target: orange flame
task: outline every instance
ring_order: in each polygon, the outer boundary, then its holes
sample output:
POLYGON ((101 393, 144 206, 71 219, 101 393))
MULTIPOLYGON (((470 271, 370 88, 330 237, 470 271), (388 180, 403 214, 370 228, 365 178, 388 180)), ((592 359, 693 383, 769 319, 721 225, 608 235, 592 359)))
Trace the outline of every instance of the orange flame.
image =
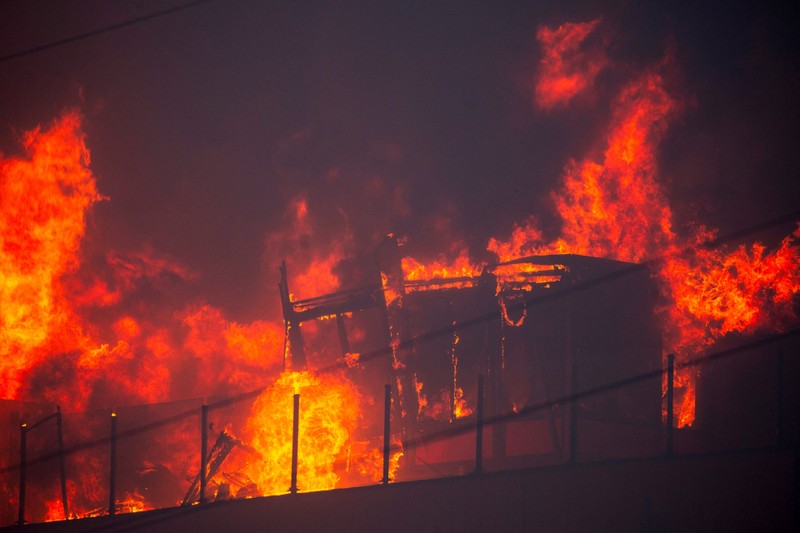
POLYGON ((608 60, 601 50, 593 49, 586 50, 583 46, 588 36, 594 32, 600 22, 600 18, 584 23, 566 23, 555 29, 541 26, 535 35, 542 48, 542 57, 538 76, 534 90, 534 100, 539 107, 547 109, 565 105, 579 93, 591 85, 598 73, 606 67, 608 60))
MULTIPOLYGON (((664 256, 655 271, 664 299, 671 303, 663 311, 665 351, 677 353, 680 361, 695 355, 726 333, 780 328, 796 319, 793 302, 800 289, 800 230, 785 239, 777 250, 768 253, 763 245, 742 246, 731 252, 722 248, 707 250, 701 244, 715 233, 702 227, 688 238, 679 238, 672 230, 672 212, 657 178, 656 150, 672 119, 681 107, 680 102, 668 92, 662 71, 669 61, 646 73, 624 87, 615 102, 601 158, 569 162, 563 178, 563 190, 551 195, 562 221, 561 236, 548 243, 533 217, 515 226, 507 239, 491 238, 486 247, 502 261, 539 254, 582 254, 633 262, 664 256)), ((557 30, 540 30, 540 34, 554 42, 560 39, 576 50, 599 21, 585 25, 565 25, 557 30)), ((680 426, 691 424, 694 418, 694 371, 680 370, 677 385, 683 388, 683 402, 678 408, 680 426)), ((571 91, 546 93, 542 88, 545 107, 568 101, 573 95, 571 91)), ((543 61, 540 80, 549 80, 558 69, 543 61)), ((403 265, 414 265, 406 272, 426 272, 425 266, 405 259, 403 265)), ((584 85, 567 83, 567 76, 560 86, 570 88, 584 85)), ((462 251, 456 264, 468 255, 462 251)), ((545 54, 561 55, 547 48, 545 54)), ((434 268, 441 270, 442 260, 434 268)))
POLYGON ((56 521, 65 520, 63 509, 63 504, 61 499, 54 499, 50 500, 46 500, 45 503, 46 510, 44 520, 44 522, 49 522, 56 521))
POLYGON ((274 232, 267 236, 266 248, 276 254, 282 254, 286 259, 290 277, 289 284, 293 292, 292 298, 297 294, 301 299, 337 291, 341 281, 335 271, 337 266, 348 257, 352 236, 347 232, 339 238, 331 239, 323 236, 320 230, 324 225, 317 223, 313 218, 307 199, 302 195, 292 201, 285 215, 289 229, 274 232), (317 245, 311 246, 315 240, 317 245))
POLYGON ((262 460, 257 464, 251 466, 248 474, 257 484, 263 495, 286 493, 290 487, 292 448, 293 394, 300 395, 297 484, 300 491, 316 491, 333 489, 341 478, 335 467, 335 463, 344 459, 361 415, 358 406, 358 393, 353 385, 342 377, 333 375, 317 376, 309 372, 291 372, 287 371, 255 401, 248 423, 248 430, 252 434, 251 445, 261 454, 262 460))
POLYGON ((86 338, 69 303, 61 277, 78 266, 75 259, 85 228, 85 211, 101 198, 95 187, 95 180, 88 168, 89 156, 81 129, 81 119, 77 112, 67 112, 46 131, 38 128, 26 134, 23 143, 28 159, 4 159, 0 161, 0 302, 0 397, 16 398, 26 371, 48 356, 48 352, 65 353, 86 345, 86 338))
POLYGON ((431 262, 425 263, 420 262, 410 257, 406 257, 402 258, 402 266, 405 280, 425 280, 464 277, 470 277, 479 274, 479 270, 472 264, 467 250, 462 248, 455 259, 451 260, 441 257, 431 262))

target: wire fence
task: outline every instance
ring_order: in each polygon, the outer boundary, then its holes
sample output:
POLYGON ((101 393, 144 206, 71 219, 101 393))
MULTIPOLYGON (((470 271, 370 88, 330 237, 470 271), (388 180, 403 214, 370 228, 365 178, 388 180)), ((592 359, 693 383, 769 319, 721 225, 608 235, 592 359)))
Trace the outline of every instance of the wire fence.
MULTIPOLYGON (((670 382, 669 368, 641 374, 491 416, 482 412, 480 392, 475 414, 424 432, 404 441, 398 420, 389 418, 389 426, 373 428, 384 461, 400 450, 414 457, 414 463, 402 466, 393 482, 559 464, 646 457, 788 445, 797 440, 800 364, 796 355, 800 342, 800 331, 796 329, 720 350, 682 363, 675 368, 699 368, 710 378, 698 386, 698 417, 695 426, 676 430, 674 420, 647 421, 596 416, 580 406, 595 396, 623 391, 645 381, 670 382)), ((236 472, 224 469, 225 456, 213 473, 208 470, 219 439, 234 425, 241 427, 249 415, 250 406, 259 391, 237 396, 121 408, 113 412, 45 413, 28 405, 24 414, 41 416, 29 424, 21 423, 9 446, 22 455, 0 471, 7 507, 2 518, 5 524, 61 519, 87 517, 174 506, 188 495, 187 505, 235 494, 219 494, 221 482, 211 483, 211 477, 228 480, 228 485, 236 484, 236 472), (205 441, 207 484, 201 490, 189 491, 200 470, 202 445, 205 441), (204 410, 208 419, 201 425, 204 410)), ((303 491, 304 481, 301 475, 285 492, 303 491)), ((304 450, 299 449, 293 464, 302 460, 304 450)), ((242 453, 254 461, 245 442, 242 453)), ((360 484, 351 478, 337 486, 360 484)), ((242 496, 258 495, 251 486, 242 496)), ((390 481, 360 480, 361 484, 390 481)))

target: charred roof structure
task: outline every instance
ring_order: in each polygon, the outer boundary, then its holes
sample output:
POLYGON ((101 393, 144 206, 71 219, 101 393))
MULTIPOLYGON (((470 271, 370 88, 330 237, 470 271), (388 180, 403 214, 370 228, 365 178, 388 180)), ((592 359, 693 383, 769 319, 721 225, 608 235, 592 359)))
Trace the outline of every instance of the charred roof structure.
MULTIPOLYGON (((4 502, 0 516, 24 529, 86 531, 94 528, 210 531, 239 524, 246 530, 268 522, 278 528, 342 530, 475 529, 528 530, 533 522, 545 529, 622 529, 665 530, 750 529, 767 524, 786 529, 798 518, 788 511, 796 500, 800 361, 797 331, 757 340, 729 337, 721 350, 700 360, 696 424, 681 428, 673 415, 673 358, 665 372, 656 283, 648 266, 579 255, 542 255, 486 264, 476 274, 422 278, 407 275, 395 237, 389 236, 378 245, 372 284, 298 300, 291 293, 285 263, 281 268, 280 292, 286 329, 285 365, 290 374, 342 371, 367 399, 357 441, 369 444, 334 466, 342 476, 357 469, 358 455, 381 456, 376 445, 383 444, 383 487, 363 487, 365 477, 341 477, 335 493, 316 493, 297 472, 300 395, 294 392, 294 416, 278 423, 292 426, 291 484, 268 493, 240 467, 260 462, 263 453, 229 431, 249 425, 253 394, 115 409, 111 416, 111 437, 106 437, 107 419, 95 413, 66 413, 62 427, 60 410, 48 415, 50 406, 0 405, 2 419, 11 421, 0 480, 8 493, 19 488, 20 498, 4 502), (47 519, 47 509, 67 510, 68 500, 86 512, 69 511, 75 520, 53 524, 26 524, 47 519), (166 464, 177 455, 191 466, 188 480, 166 464), (72 476, 81 468, 94 483, 77 488, 72 476), (26 476, 34 481, 27 489, 35 508, 25 515, 26 476), (768 510, 769 521, 747 511, 753 508, 768 510), (389 473, 390 454, 401 463, 389 473), (385 392, 382 418, 377 400, 385 392), (260 498, 287 490, 288 496, 260 498), (57 419, 57 433, 46 423, 57 419), (109 506, 97 506, 107 494, 109 506), (721 475, 725 487, 714 486, 721 475)), ((287 448, 286 438, 271 432, 268 448, 287 448)), ((322 414, 346 406, 327 403, 322 414)), ((274 397, 267 410, 280 410, 274 397)))
MULTIPOLYGON (((384 458, 388 457, 389 419, 401 424, 403 463, 391 481, 385 469, 381 486, 352 487, 326 492, 298 490, 295 462, 290 495, 263 498, 252 479, 223 465, 237 450, 252 461, 260 453, 208 419, 209 405, 202 405, 202 437, 201 466, 179 506, 143 512, 135 493, 116 500, 112 489, 108 511, 101 507, 75 520, 46 524, 21 524, 9 530, 42 531, 217 531, 224 528, 310 530, 459 531, 475 529, 522 531, 536 527, 547 530, 788 530, 797 525, 797 460, 800 360, 791 357, 800 347, 796 331, 760 340, 729 339, 730 345, 703 361, 696 425, 671 431, 672 370, 662 370, 661 332, 656 318, 657 292, 648 266, 575 255, 532 256, 506 263, 487 264, 478 275, 406 280, 394 238, 387 238, 378 249, 374 284, 295 301, 284 264, 280 287, 287 333, 286 366, 296 370, 319 366, 326 348, 338 347, 332 359, 376 399, 385 383, 395 397, 384 418, 384 458), (305 337, 302 325, 322 320, 334 328, 327 338, 312 327, 305 337), (211 430, 219 435, 210 450, 204 450, 211 430)), ((121 457, 138 457, 143 441, 165 426, 121 409, 120 418, 139 425, 121 429, 128 445, 119 447, 121 457)), ((159 464, 151 464, 140 486, 174 499, 180 487, 159 464)), ((63 443, 56 454, 45 454, 29 464, 51 478, 49 492, 66 478, 53 466, 64 457, 63 443)), ((367 433, 380 432, 379 417, 368 417, 367 433)), ((88 451, 94 461, 99 456, 91 446, 78 446, 69 457, 88 451)), ((223 411, 216 419, 228 423, 236 413, 223 411)), ((116 420, 112 421, 112 457, 116 448, 116 420)), ((21 434, 54 418, 48 414, 21 434)), ((166 422, 185 421, 184 411, 166 422)))
POLYGON ((375 282, 369 286, 293 301, 284 264, 281 270, 280 290, 288 335, 287 366, 301 369, 307 362, 301 324, 313 320, 335 318, 340 355, 345 359, 360 351, 347 335, 365 313, 373 315, 372 336, 385 344, 392 357, 382 358, 382 370, 373 372, 373 384, 394 383, 398 398, 394 405, 396 420, 402 420, 405 460, 399 475, 413 479, 415 467, 425 464, 450 464, 459 473, 472 459, 471 444, 456 438, 427 444, 425 437, 475 415, 479 405, 489 418, 550 402, 554 404, 521 422, 492 424, 485 433, 487 458, 497 466, 551 464, 578 458, 584 449, 592 456, 651 453, 657 449, 661 425, 661 379, 651 379, 623 389, 606 390, 567 405, 559 401, 577 392, 605 388, 632 375, 658 372, 662 363, 661 333, 655 318, 657 289, 647 266, 576 255, 531 256, 510 262, 486 265, 478 275, 417 280, 405 279, 396 238, 389 236, 377 247, 375 282), (507 444, 509 431, 526 437, 507 444), (485 384, 482 396, 476 386, 480 376, 485 384))

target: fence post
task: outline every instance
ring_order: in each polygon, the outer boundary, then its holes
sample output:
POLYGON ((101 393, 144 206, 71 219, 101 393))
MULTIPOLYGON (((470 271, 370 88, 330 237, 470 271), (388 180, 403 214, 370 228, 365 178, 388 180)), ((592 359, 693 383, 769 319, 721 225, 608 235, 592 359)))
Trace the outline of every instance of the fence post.
POLYGON ((200 476, 200 488, 199 503, 202 504, 206 503, 207 468, 207 433, 208 405, 202 405, 201 410, 201 453, 200 476))
POLYGON ((384 398, 385 402, 384 415, 384 436, 383 459, 383 477, 381 481, 384 484, 388 484, 390 480, 389 475, 390 445, 391 432, 390 428, 391 416, 391 385, 387 384, 384 387, 385 391, 384 398))
POLYGON ((784 409, 784 375, 783 352, 779 350, 777 354, 777 366, 776 399, 776 445, 781 446, 785 444, 784 409))
POLYGON ((667 432, 666 451, 667 455, 672 456, 674 449, 674 391, 675 354, 668 354, 667 387, 667 415, 666 426, 667 432))
POLYGON ((299 415, 299 408, 300 394, 294 394, 293 399, 293 418, 292 443, 291 481, 290 494, 297 494, 297 474, 298 452, 299 415))
POLYGON ((25 506, 26 484, 26 463, 27 431, 27 423, 22 423, 20 427, 20 471, 19 494, 18 525, 23 526, 25 523, 25 506))
POLYGON ((476 432, 476 444, 475 467, 475 474, 482 474, 483 440, 484 394, 484 375, 478 375, 477 388, 478 388, 477 397, 477 409, 476 432))
POLYGON ((57 432, 59 456, 61 492, 64 516, 65 521, 69 519, 66 481, 65 460, 62 423, 62 412, 59 405, 57 407, 56 417, 57 427, 57 432))
POLYGON ((109 516, 115 516, 116 512, 116 496, 115 492, 116 488, 116 458, 117 436, 117 416, 115 412, 111 412, 111 417, 110 455, 109 495, 109 516))

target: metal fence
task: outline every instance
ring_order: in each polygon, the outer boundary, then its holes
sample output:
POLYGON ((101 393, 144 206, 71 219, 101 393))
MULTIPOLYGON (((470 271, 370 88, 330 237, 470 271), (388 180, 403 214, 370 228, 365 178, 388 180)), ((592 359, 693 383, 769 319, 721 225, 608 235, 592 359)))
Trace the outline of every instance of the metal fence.
MULTIPOLYGON (((381 477, 376 481, 343 476, 337 487, 462 475, 478 475, 485 472, 551 465, 688 454, 728 449, 745 449, 793 445, 798 439, 798 407, 800 403, 800 338, 796 330, 744 343, 676 365, 673 356, 668 357, 665 368, 489 416, 484 409, 484 377, 477 377, 475 413, 467 417, 421 428, 412 438, 405 438, 391 407, 392 387, 385 385, 381 420, 369 424, 367 438, 380 451, 381 477), (619 392, 646 381, 664 383, 664 416, 659 424, 595 414, 584 406, 588 399, 619 392), (677 368, 697 368, 697 416, 692 427, 676 428, 674 376, 677 368), (406 460, 394 479, 390 479, 390 460, 402 448, 406 460)), ((4 401, 2 414, 8 423, 5 464, 0 473, 4 505, 1 518, 4 525, 125 513, 144 509, 199 504, 221 498, 258 496, 258 491, 226 464, 237 450, 245 458, 237 464, 256 460, 236 435, 245 424, 258 391, 233 397, 201 399, 81 413, 66 413, 39 405, 4 401)), ((293 397, 291 478, 286 494, 305 490, 297 468, 305 453, 298 445, 298 419, 304 405, 301 394, 293 397)))

